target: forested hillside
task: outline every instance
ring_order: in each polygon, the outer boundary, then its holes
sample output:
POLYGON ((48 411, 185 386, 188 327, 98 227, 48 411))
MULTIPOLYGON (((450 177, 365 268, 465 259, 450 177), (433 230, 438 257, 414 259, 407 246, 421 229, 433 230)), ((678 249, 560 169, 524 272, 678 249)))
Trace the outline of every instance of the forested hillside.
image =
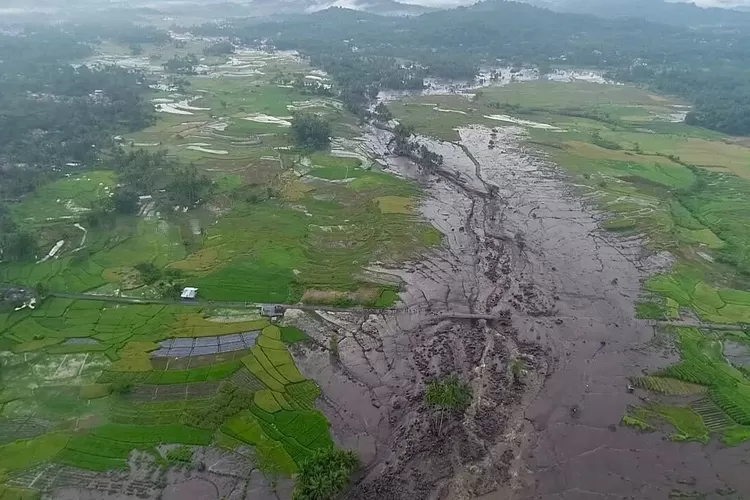
POLYGON ((658 90, 688 98, 696 104, 689 119, 692 123, 735 135, 750 134, 750 72, 745 66, 750 47, 750 34, 729 30, 695 29, 631 19, 605 19, 587 15, 560 13, 515 2, 491 1, 451 11, 441 11, 410 18, 388 18, 337 8, 276 23, 238 22, 231 24, 207 24, 195 30, 203 34, 238 36, 248 43, 269 43, 281 49, 297 49, 333 74, 346 89, 359 97, 373 86, 387 88, 409 88, 423 75, 457 78, 473 76, 481 64, 531 64, 546 68, 557 65, 592 67, 609 71, 618 79, 652 85, 658 90), (394 58, 405 58, 425 67, 406 68, 394 58))
POLYGON ((57 29, 41 29, 20 34, 0 36, 0 148, 0 254, 4 259, 33 258, 36 244, 33 237, 11 220, 4 202, 17 199, 33 191, 42 184, 71 172, 94 167, 101 160, 101 152, 110 148, 116 135, 144 127, 153 121, 153 107, 141 97, 149 89, 141 73, 112 66, 92 69, 85 65, 72 65, 74 61, 91 54, 91 46, 80 42, 80 37, 75 37, 57 29))

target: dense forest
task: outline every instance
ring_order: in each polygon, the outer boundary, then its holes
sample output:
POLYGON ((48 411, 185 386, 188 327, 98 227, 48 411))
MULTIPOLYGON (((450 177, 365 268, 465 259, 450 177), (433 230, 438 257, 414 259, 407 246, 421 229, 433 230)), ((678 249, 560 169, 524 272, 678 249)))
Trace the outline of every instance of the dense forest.
POLYGON ((90 54, 92 48, 57 30, 45 30, 16 36, 0 35, 0 137, 0 195, 4 198, 15 198, 31 190, 46 179, 58 175, 67 167, 95 162, 101 149, 111 146, 115 135, 147 126, 153 119, 153 108, 142 97, 147 88, 142 74, 113 66, 92 69, 85 65, 72 65, 68 62, 90 54))
POLYGON ((95 68, 70 63, 92 54, 91 46, 80 42, 78 35, 68 34, 59 29, 42 28, 12 35, 0 34, 0 255, 5 259, 33 258, 36 252, 34 237, 11 219, 4 204, 33 191, 40 185, 73 171, 94 167, 102 161, 102 152, 113 148, 116 135, 145 127, 153 121, 153 106, 142 97, 149 88, 142 74, 113 66, 95 68))
POLYGON ((691 123, 731 134, 750 134, 750 77, 746 62, 750 47, 750 35, 739 30, 697 29, 656 23, 635 19, 605 19, 587 15, 560 13, 524 4, 496 0, 450 11, 439 11, 416 17, 385 17, 338 8, 276 22, 238 21, 228 24, 206 24, 195 29, 196 33, 238 37, 248 44, 272 45, 280 49, 296 49, 335 76, 342 89, 344 100, 353 108, 362 107, 362 103, 379 88, 412 88, 421 85, 422 77, 471 78, 481 65, 534 65, 545 68, 558 65, 599 68, 622 80, 651 85, 660 91, 677 94, 693 101, 696 108, 689 118, 691 123), (404 58, 415 64, 403 64, 404 58))

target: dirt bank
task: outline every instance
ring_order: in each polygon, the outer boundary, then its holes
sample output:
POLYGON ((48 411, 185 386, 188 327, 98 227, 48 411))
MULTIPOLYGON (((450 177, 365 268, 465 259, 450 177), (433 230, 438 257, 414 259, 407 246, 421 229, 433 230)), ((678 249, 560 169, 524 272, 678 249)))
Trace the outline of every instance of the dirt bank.
POLYGON ((672 490, 715 494, 749 487, 740 475, 739 450, 667 442, 659 434, 641 434, 617 426, 627 405, 639 403, 638 396, 626 393, 627 377, 671 361, 646 347, 654 334, 649 324, 634 319, 634 303, 645 275, 669 264, 668 257, 645 255, 639 239, 616 239, 598 230, 601 215, 579 202, 558 172, 520 144, 525 131, 517 127, 499 127, 495 133, 483 128, 461 130, 461 145, 429 143, 430 148, 444 156, 448 176, 424 176, 408 161, 387 156, 388 132, 373 129, 367 134, 371 150, 383 157, 394 172, 423 181, 428 194, 422 207, 423 214, 446 235, 445 247, 401 270, 374 269, 398 276, 406 283, 405 310, 366 317, 341 313, 298 318, 317 334, 318 348, 296 354, 302 372, 318 381, 324 393, 323 407, 341 444, 358 450, 368 467, 347 499, 557 498, 668 498, 672 490), (452 421, 438 433, 431 413, 422 405, 425 382, 433 376, 458 372, 473 387, 474 399, 463 421, 452 421), (495 321, 444 319, 445 312, 490 314, 495 321), (520 381, 515 382, 509 365, 519 358, 527 368, 520 381), (488 148, 490 137, 497 147, 488 148))

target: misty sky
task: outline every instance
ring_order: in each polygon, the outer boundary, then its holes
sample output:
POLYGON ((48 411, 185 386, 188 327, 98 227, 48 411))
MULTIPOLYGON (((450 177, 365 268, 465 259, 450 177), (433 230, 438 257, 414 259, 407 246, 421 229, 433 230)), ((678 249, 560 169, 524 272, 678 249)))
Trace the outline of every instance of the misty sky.
POLYGON ((470 5, 477 2, 475 0, 396 0, 404 3, 435 7, 457 6, 464 5, 470 5))
MULTIPOLYGON (((670 1, 683 1, 705 7, 726 7, 728 8, 740 6, 750 6, 750 0, 667 0, 670 1)), ((404 3, 408 3, 429 6, 434 6, 443 7, 448 6, 469 5, 475 3, 476 0, 398 0, 404 3)), ((547 0, 553 3, 561 3, 566 0, 547 0)), ((602 2, 606 2, 608 0, 599 0, 602 2)))

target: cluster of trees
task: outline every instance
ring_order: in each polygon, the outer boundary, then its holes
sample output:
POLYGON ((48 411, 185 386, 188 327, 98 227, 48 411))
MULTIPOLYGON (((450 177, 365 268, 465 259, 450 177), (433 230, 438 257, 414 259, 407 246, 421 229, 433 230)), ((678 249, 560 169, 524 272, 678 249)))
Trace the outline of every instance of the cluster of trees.
POLYGON ((193 54, 189 54, 185 56, 174 55, 173 57, 163 64, 165 71, 178 74, 187 75, 195 74, 195 69, 199 62, 197 57, 193 54))
POLYGON ((216 43, 204 49, 204 55, 209 56, 220 56, 229 54, 233 54, 235 51, 235 46, 230 42, 226 41, 216 43))
POLYGON ((622 80, 648 84, 665 93, 685 97, 694 103, 693 110, 686 116, 686 123, 703 127, 733 135, 750 135, 750 68, 734 67, 709 68, 705 69, 679 65, 666 68, 640 65, 612 72, 612 77, 622 80))
POLYGON ((61 175, 67 170, 90 166, 97 162, 101 150, 111 146, 116 135, 139 129, 152 124, 154 117, 152 105, 143 98, 147 89, 143 75, 138 72, 112 66, 92 69, 84 65, 76 67, 64 62, 89 55, 91 49, 60 31, 46 29, 14 36, 0 34, 0 107, 3 111, 0 115, 0 195, 5 199, 14 199, 34 190, 38 185, 61 175))
POLYGON ((442 167, 444 160, 443 156, 432 151, 423 144, 420 145, 417 141, 412 140, 414 133, 414 127, 398 123, 394 129, 394 135, 389 144, 394 154, 406 157, 415 162, 419 167, 428 172, 433 172, 442 167))
POLYGON ((314 150, 321 149, 325 149, 330 143, 332 132, 331 124, 323 118, 311 113, 297 113, 292 120, 291 130, 294 141, 301 148, 314 150))
MULTIPOLYGON (((36 28, 19 34, 0 34, 0 116, 0 197, 6 204, 19 199, 43 184, 62 176, 67 172, 99 166, 100 153, 113 145, 115 136, 150 125, 154 119, 153 108, 143 97, 147 88, 143 74, 112 66, 92 69, 84 65, 75 67, 67 62, 92 54, 90 45, 82 43, 76 34, 53 28, 36 28)), ((39 248, 34 233, 15 223, 5 204, 0 204, 0 259, 8 261, 37 259, 39 248)))
POLYGON ((118 174, 118 187, 113 196, 114 204, 113 208, 122 213, 133 213, 139 196, 151 195, 160 209, 168 211, 174 206, 193 208, 208 199, 213 192, 214 184, 205 174, 200 173, 194 164, 184 165, 169 157, 166 151, 150 153, 142 149, 126 153, 120 148, 116 148, 108 163, 118 174), (136 202, 134 207, 132 201, 135 197, 136 202))
POLYGON ((372 113, 372 117, 377 121, 385 123, 390 121, 393 119, 393 115, 387 106, 383 102, 379 102, 375 107, 372 113))
POLYGON ((141 262, 134 267, 139 274, 142 282, 147 285, 154 285, 162 298, 171 299, 175 300, 180 298, 182 286, 180 281, 182 277, 181 271, 176 269, 162 269, 150 262, 141 262))
POLYGON ((691 123, 733 134, 750 134, 750 70, 746 66, 746 57, 750 50, 750 37, 741 30, 676 26, 635 19, 607 19, 586 15, 556 12, 516 2, 486 1, 470 7, 428 13, 417 17, 385 17, 337 8, 271 23, 239 22, 232 24, 208 24, 195 29, 200 33, 224 36, 237 36, 246 43, 298 50, 335 77, 342 99, 350 109, 363 115, 368 100, 381 88, 420 88, 425 77, 469 78, 475 75, 480 64, 535 65, 544 69, 557 65, 601 68, 622 80, 651 85, 660 90, 685 97, 695 102, 695 110, 689 119, 691 123))
POLYGON ((39 252, 39 247, 35 235, 26 229, 19 227, 14 221, 9 213, 6 205, 0 203, 0 261, 35 261, 39 252))
POLYGON ((166 151, 150 153, 142 149, 126 153, 118 146, 105 159, 105 166, 114 170, 117 175, 118 184, 111 197, 101 199, 92 205, 85 216, 85 221, 88 227, 96 228, 112 226, 119 215, 136 215, 141 207, 141 196, 149 196, 156 209, 163 213, 169 213, 176 207, 195 207, 208 200, 213 193, 215 185, 205 174, 200 173, 194 164, 184 165, 167 156, 166 151))

